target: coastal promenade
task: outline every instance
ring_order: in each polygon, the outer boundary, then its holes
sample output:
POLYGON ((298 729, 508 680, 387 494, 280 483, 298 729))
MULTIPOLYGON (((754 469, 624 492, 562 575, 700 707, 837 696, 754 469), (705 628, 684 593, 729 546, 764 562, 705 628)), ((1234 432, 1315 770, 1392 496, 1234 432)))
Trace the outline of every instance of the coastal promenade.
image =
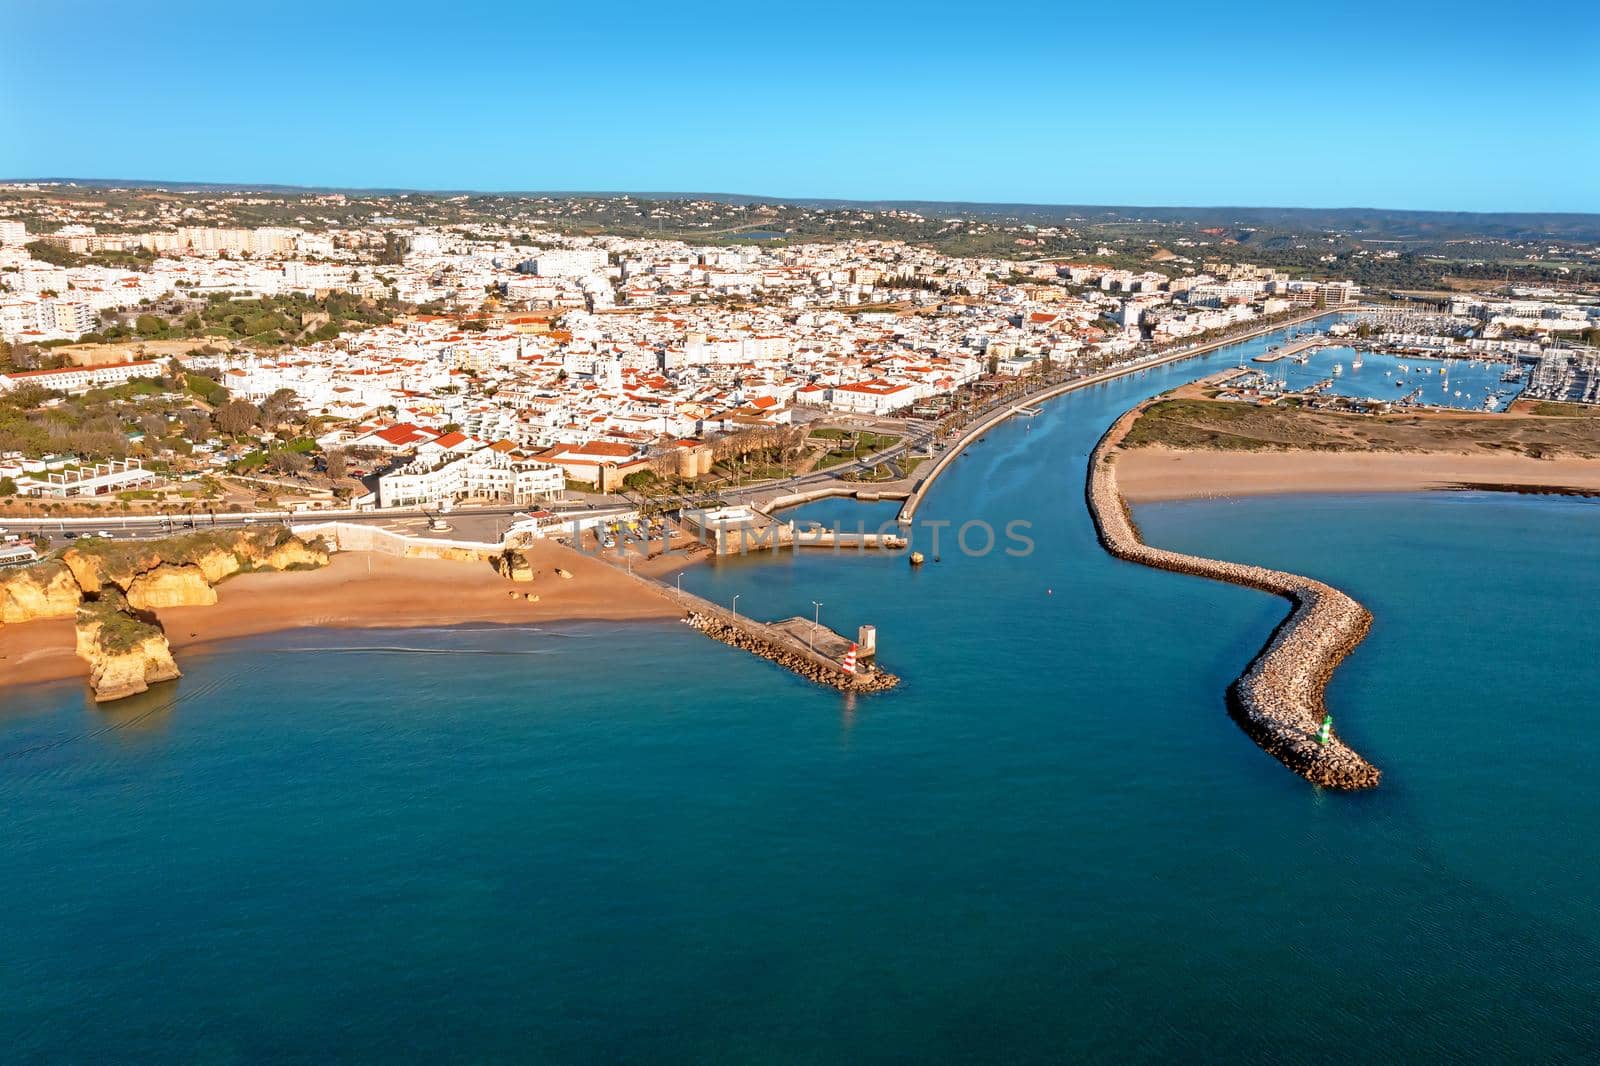
POLYGON ((1193 358, 1282 329, 1291 328, 1336 312, 1320 309, 1312 312, 1194 347, 1152 356, 1129 364, 1044 387, 997 405, 992 411, 983 414, 954 441, 926 475, 909 492, 897 518, 901 525, 911 524, 923 498, 940 476, 963 450, 995 426, 1018 414, 1032 414, 1035 405, 1074 391, 1143 371, 1193 358))
POLYGON ((1116 449, 1149 400, 1121 416, 1100 440, 1090 458, 1085 492, 1101 543, 1113 555, 1145 566, 1222 581, 1282 596, 1294 608, 1227 693, 1231 714, 1249 736, 1286 766, 1315 784, 1348 791, 1376 787, 1382 773, 1331 732, 1324 744, 1317 737, 1325 712, 1325 688, 1335 668, 1362 640, 1370 628, 1371 615, 1359 602, 1328 584, 1283 571, 1210 559, 1151 547, 1144 542, 1116 482, 1116 449))

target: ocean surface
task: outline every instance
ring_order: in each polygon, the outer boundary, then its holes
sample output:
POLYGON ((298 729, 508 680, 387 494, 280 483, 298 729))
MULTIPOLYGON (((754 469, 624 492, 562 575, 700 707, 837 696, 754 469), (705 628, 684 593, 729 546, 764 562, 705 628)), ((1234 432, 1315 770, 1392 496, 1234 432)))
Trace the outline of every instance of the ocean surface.
MULTIPOLYGON (((1137 514, 1152 542, 1300 570, 1338 583, 1372 607, 1378 622, 1329 691, 1339 730, 1386 773, 1383 788, 1360 796, 1318 792, 1258 750, 1226 717, 1223 691, 1287 611, 1270 596, 1112 561, 1098 548, 1083 503, 1084 461, 1105 424, 1141 397, 1242 357, 1238 349, 1075 393, 989 433, 930 494, 915 537, 932 558, 932 522, 947 522, 935 561, 914 572, 902 557, 816 551, 693 569, 683 584, 762 619, 813 613, 840 631, 875 623, 884 664, 906 680, 890 694, 852 698, 821 689, 675 623, 280 634, 185 656, 182 682, 105 709, 92 706, 77 683, 6 691, 0 710, 0 1058, 9 1061, 903 1062, 1589 1060, 1600 1051, 1594 998, 1600 986, 1600 739, 1589 714, 1600 682, 1590 623, 1600 592, 1600 503, 1463 494, 1190 502, 1144 506, 1137 514), (969 521, 996 531, 994 550, 964 552, 954 536, 969 521), (1004 530, 1026 521, 1027 555, 1004 530)), ((797 516, 875 526, 894 510, 828 501, 797 516)))

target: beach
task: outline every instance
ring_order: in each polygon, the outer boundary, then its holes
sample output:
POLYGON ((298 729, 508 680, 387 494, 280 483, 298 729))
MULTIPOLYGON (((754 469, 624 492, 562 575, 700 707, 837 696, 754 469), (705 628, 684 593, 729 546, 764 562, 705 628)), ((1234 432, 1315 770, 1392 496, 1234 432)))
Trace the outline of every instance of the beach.
POLYGON ((1518 489, 1553 492, 1600 493, 1600 460, 1568 457, 1541 460, 1521 455, 1344 451, 1228 451, 1209 449, 1187 450, 1154 446, 1120 450, 1116 462, 1120 491, 1132 504, 1165 500, 1302 493, 1410 492, 1464 487, 1518 489))
MULTIPOLYGON (((157 613, 181 667, 184 653, 220 641, 297 628, 392 628, 448 625, 473 622, 508 624, 573 620, 658 620, 678 617, 682 610, 648 585, 599 560, 553 542, 541 541, 524 550, 537 574, 533 582, 514 583, 498 575, 489 564, 399 557, 373 553, 340 552, 321 570, 246 573, 218 584, 218 602, 213 606, 168 608, 157 613), (522 599, 522 592, 538 596, 536 603, 522 599), (557 576, 557 567, 568 571, 572 578, 557 576)), ((88 666, 74 652, 74 622, 63 619, 0 626, 0 687, 88 677, 88 666)))

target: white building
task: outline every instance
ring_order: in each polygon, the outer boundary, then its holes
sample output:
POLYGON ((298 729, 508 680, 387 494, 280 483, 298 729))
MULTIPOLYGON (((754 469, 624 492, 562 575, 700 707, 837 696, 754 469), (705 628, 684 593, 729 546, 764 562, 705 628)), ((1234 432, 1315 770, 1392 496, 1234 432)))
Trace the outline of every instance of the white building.
POLYGON ((31 384, 55 391, 75 393, 122 384, 134 378, 143 377, 160 377, 163 372, 161 363, 149 360, 98 367, 72 367, 50 370, 21 371, 0 377, 0 392, 31 384))
POLYGON ((541 277, 580 277, 605 271, 609 255, 602 249, 559 249, 540 252, 535 258, 523 263, 521 269, 541 277))
POLYGON ((894 383, 880 378, 868 381, 833 386, 829 391, 828 403, 833 409, 846 412, 883 416, 912 405, 922 397, 922 390, 910 383, 894 383))
POLYGON ((518 456, 504 443, 465 452, 444 448, 421 454, 401 467, 378 477, 379 506, 384 508, 424 505, 473 498, 503 499, 519 506, 561 497, 565 487, 565 476, 559 467, 518 456))

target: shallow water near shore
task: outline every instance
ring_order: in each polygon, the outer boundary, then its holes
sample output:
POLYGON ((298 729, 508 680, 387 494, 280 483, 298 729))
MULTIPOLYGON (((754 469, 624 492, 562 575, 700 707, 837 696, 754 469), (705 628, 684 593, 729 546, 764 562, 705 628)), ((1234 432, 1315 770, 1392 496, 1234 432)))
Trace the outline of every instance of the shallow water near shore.
MULTIPOLYGON (((1600 503, 1470 494, 1184 502, 1138 509, 1150 543, 1294 569, 1338 583, 1375 611, 1375 631, 1338 674, 1328 697, 1342 734, 1387 773, 1381 790, 1353 796, 1317 792, 1262 753, 1227 719, 1222 693, 1288 609, 1266 595, 1115 562, 1099 549, 1083 504, 1084 460, 1105 425, 1139 398, 1278 343, 1272 336, 1222 354, 1081 391, 998 428, 952 468, 923 506, 922 521, 1030 521, 1031 556, 946 550, 917 572, 902 557, 817 551, 690 569, 683 585, 761 619, 813 614, 841 632, 872 622, 901 689, 856 699, 824 690, 675 623, 278 633, 186 659, 184 681, 109 710, 88 705, 79 685, 36 686, 0 696, 1 1042, 17 1058, 771 1061, 1244 1059, 1590 1058, 1598 1043, 1591 999, 1600 985, 1597 738, 1585 715, 1600 674, 1586 631, 1600 585, 1600 503)), ((824 500, 789 516, 875 526, 894 510, 824 500)))

